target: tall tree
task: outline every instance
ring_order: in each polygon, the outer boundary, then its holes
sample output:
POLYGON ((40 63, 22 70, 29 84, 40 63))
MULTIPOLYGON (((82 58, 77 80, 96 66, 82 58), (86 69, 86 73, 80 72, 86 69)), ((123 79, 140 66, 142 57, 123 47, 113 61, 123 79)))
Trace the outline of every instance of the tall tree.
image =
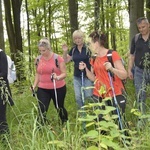
POLYGON ((4 34, 3 25, 3 21, 2 8, 2 1, 0 0, 0 49, 1 49, 5 50, 4 41, 4 34))
POLYGON ((150 23, 150 0, 146 0, 146 15, 150 23))
POLYGON ((21 76, 23 65, 23 59, 22 55, 23 51, 22 44, 21 27, 20 17, 21 9, 22 0, 4 0, 5 12, 6 27, 7 29, 8 38, 10 46, 11 55, 13 60, 14 60, 17 65, 16 64, 18 80, 22 80, 24 77, 21 76))
POLYGON ((95 20, 94 25, 94 29, 97 30, 99 29, 100 23, 100 0, 95 0, 94 14, 95 20))
POLYGON ((137 18, 144 16, 144 0, 135 0, 137 1, 133 0, 129 0, 129 13, 130 27, 130 36, 129 40, 130 38, 129 44, 131 41, 131 40, 136 33, 138 33, 138 31, 136 23, 137 18))
POLYGON ((79 29, 78 28, 78 0, 68 0, 69 13, 70 19, 71 33, 71 35, 74 31, 75 30, 79 29))

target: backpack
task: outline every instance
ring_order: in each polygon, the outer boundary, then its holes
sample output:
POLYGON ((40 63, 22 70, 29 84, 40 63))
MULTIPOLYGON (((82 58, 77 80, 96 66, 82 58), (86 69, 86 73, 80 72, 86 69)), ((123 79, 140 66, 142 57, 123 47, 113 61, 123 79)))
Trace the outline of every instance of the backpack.
MULTIPOLYGON (((17 78, 16 73, 16 68, 14 63, 15 62, 11 60, 10 56, 6 55, 7 56, 8 70, 7 78, 9 83, 14 83, 14 80, 15 82, 17 78)), ((4 50, 0 49, 0 52, 4 50)))
MULTIPOLYGON (((113 50, 108 50, 107 54, 107 58, 108 60, 112 65, 114 67, 113 59, 112 58, 112 54, 113 50)), ((124 79, 125 80, 122 80, 123 85, 125 88, 126 79, 124 79)), ((113 77, 114 77, 113 73, 109 74, 113 77)), ((124 62, 122 58, 122 62, 124 66, 124 62)))
POLYGON ((135 41, 135 45, 139 37, 140 33, 137 33, 135 36, 134 43, 135 41))
POLYGON ((17 78, 16 75, 16 68, 14 63, 15 62, 11 60, 10 56, 7 55, 8 69, 8 74, 7 78, 9 83, 14 83, 14 80, 15 82, 17 78))
MULTIPOLYGON (((58 56, 55 52, 54 54, 54 58, 53 56, 55 63, 56 67, 59 68, 58 56)), ((36 67, 37 67, 40 60, 42 56, 43 55, 39 55, 37 58, 35 63, 36 67)))

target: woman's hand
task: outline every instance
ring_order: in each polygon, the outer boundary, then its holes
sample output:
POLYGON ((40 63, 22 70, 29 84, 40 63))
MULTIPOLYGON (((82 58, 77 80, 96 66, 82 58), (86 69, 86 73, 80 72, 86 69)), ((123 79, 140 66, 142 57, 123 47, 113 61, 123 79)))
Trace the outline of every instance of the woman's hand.
POLYGON ((66 52, 68 51, 68 47, 67 44, 63 44, 62 47, 63 51, 66 52))
POLYGON ((85 69, 86 67, 86 65, 82 60, 79 64, 79 70, 81 70, 81 71, 85 69))
POLYGON ((104 65, 106 70, 109 71, 113 72, 113 67, 111 63, 110 62, 106 62, 102 65, 104 65))
POLYGON ((55 80, 59 80, 59 75, 58 77, 56 73, 52 73, 51 75, 51 79, 53 82, 53 78, 55 80))

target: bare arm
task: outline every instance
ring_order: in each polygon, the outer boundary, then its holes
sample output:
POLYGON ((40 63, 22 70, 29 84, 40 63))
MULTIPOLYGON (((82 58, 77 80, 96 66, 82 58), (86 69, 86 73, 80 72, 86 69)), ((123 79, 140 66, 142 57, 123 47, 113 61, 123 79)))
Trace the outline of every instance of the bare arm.
POLYGON ((104 64, 106 68, 106 70, 109 70, 116 75, 122 80, 127 78, 127 72, 124 67, 121 60, 118 60, 114 62, 114 68, 110 62, 107 62, 104 64))
POLYGON ((39 74, 37 72, 35 75, 35 78, 33 86, 33 91, 35 89, 38 84, 39 80, 39 74))
POLYGON ((93 71, 92 67, 91 70, 89 70, 84 62, 80 62, 79 65, 79 69, 81 70, 85 69, 86 73, 86 75, 91 81, 95 81, 95 76, 93 72, 93 71))
POLYGON ((53 73, 53 79, 60 80, 64 79, 64 77, 65 79, 67 74, 66 71, 66 67, 65 62, 61 62, 60 65, 60 69, 61 73, 62 74, 58 75, 55 73, 53 73))
POLYGON ((133 79, 133 75, 132 70, 134 63, 135 56, 131 54, 129 55, 128 66, 128 77, 131 79, 133 79))
POLYGON ((87 77, 92 81, 95 81, 95 74, 93 73, 93 69, 91 67, 91 72, 87 67, 85 68, 87 77))
POLYGON ((66 64, 67 63, 70 61, 71 61, 72 57, 68 55, 68 46, 65 44, 62 45, 63 53, 63 58, 66 64))

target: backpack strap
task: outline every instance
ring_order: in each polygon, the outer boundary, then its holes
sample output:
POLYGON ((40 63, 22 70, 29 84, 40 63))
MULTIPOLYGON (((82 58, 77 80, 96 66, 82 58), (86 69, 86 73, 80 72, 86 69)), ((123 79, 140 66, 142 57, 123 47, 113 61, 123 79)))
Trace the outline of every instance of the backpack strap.
POLYGON ((38 66, 40 59, 42 55, 39 55, 36 59, 35 66, 36 64, 36 68, 38 66))
POLYGON ((74 46, 72 49, 72 55, 71 58, 72 56, 71 60, 73 61, 73 55, 76 47, 74 46))
POLYGON ((59 68, 58 57, 58 56, 55 52, 54 54, 54 58, 56 67, 59 68))
MULTIPOLYGON (((54 59, 56 67, 59 68, 58 57, 58 56, 55 52, 54 55, 54 59)), ((36 68, 37 67, 42 56, 43 55, 39 55, 36 59, 35 66, 36 64, 36 68)))
POLYGON ((135 36, 135 45, 139 37, 140 33, 137 33, 135 36))
MULTIPOLYGON (((108 60, 112 65, 114 68, 114 64, 112 58, 112 52, 114 51, 109 49, 107 53, 107 58, 108 60)), ((114 80, 114 75, 111 71, 110 73, 111 77, 113 77, 114 80)))
POLYGON ((107 53, 107 58, 108 60, 112 65, 114 68, 114 64, 112 58, 112 52, 114 51, 109 49, 107 53))

